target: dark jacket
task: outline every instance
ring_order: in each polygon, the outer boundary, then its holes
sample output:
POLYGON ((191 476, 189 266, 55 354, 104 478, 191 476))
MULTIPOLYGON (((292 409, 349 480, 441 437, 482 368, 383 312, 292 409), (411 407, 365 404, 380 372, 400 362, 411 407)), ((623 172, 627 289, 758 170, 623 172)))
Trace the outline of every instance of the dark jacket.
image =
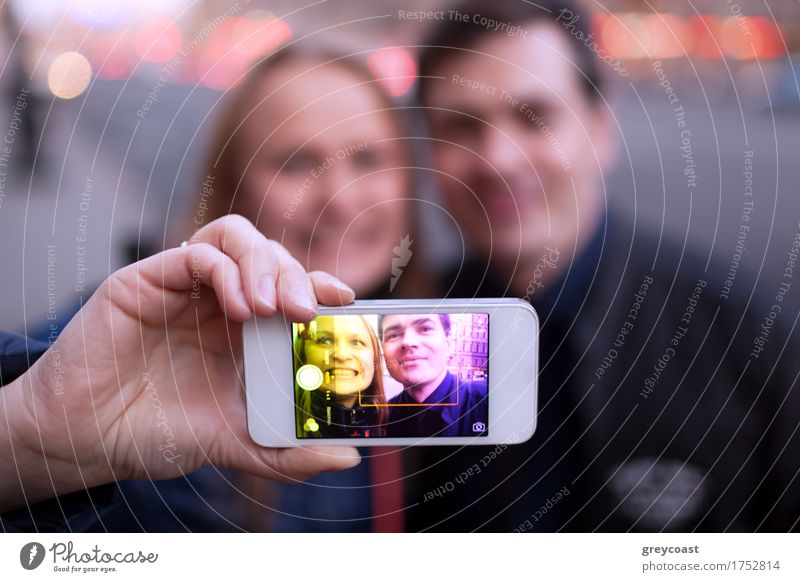
MULTIPOLYGON (((577 259, 558 257, 569 265, 568 274, 545 293, 533 282, 529 296, 541 320, 538 429, 530 441, 521 445, 497 448, 480 447, 415 449, 407 500, 409 529, 463 531, 796 531, 800 522, 800 403, 798 334, 788 332, 796 326, 798 311, 791 296, 778 300, 784 280, 769 279, 760 300, 742 269, 732 277, 727 264, 719 271, 706 260, 643 230, 624 218, 612 217, 602 226, 589 250, 577 259), (452 492, 427 500, 425 494, 477 465, 466 485, 456 485, 452 492), (779 317, 770 316, 776 303, 782 306, 779 317)), ((477 261, 464 266, 452 294, 465 297, 501 295, 507 281, 480 281, 486 265, 477 261)), ((787 252, 793 243, 787 235, 782 240, 787 252)))
POLYGON ((449 371, 441 384, 419 405, 405 390, 390 400, 388 431, 389 436, 398 437, 420 437, 437 436, 450 437, 461 436, 468 437, 485 435, 488 422, 487 385, 481 381, 467 382, 459 380, 449 371))
MULTIPOLYGON (((0 514, 0 532, 63 532, 68 531, 79 532, 95 530, 101 522, 102 516, 108 513, 112 506, 113 486, 103 486, 66 495, 39 503, 29 507, 22 507, 15 510, 0 514)), ((0 386, 5 386, 19 377, 37 360, 46 352, 48 344, 5 332, 0 332, 0 386)))
POLYGON ((311 410, 312 414, 320 426, 320 436, 327 438, 374 437, 383 436, 384 428, 380 425, 378 409, 374 406, 364 406, 357 404, 351 408, 342 405, 334 400, 326 401, 321 390, 317 390, 312 393, 311 400, 311 410))
POLYGON ((0 331, 0 387, 10 383, 22 374, 37 360, 43 355, 47 348, 47 344, 17 335, 0 331))

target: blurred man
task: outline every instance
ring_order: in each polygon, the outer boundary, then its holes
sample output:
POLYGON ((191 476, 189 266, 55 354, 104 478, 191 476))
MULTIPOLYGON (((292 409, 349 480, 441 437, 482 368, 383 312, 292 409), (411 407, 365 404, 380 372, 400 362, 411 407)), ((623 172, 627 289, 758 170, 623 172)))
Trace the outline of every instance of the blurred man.
POLYGON ((608 65, 610 74, 623 74, 618 63, 610 63, 587 29, 590 17, 564 2, 499 0, 458 5, 425 42, 420 65, 420 98, 426 109, 441 189, 451 212, 471 246, 472 256, 447 283, 451 296, 519 296, 532 301, 541 319, 539 421, 533 440, 490 457, 481 449, 419 450, 410 493, 410 529, 527 531, 570 530, 717 531, 796 530, 800 516, 800 490, 796 479, 800 465, 799 402, 796 380, 800 363, 782 328, 796 319, 787 306, 776 324, 769 305, 738 300, 727 284, 681 249, 638 230, 632 222, 606 210, 603 177, 614 161, 615 135, 601 91, 599 67, 608 65), (489 458, 469 484, 435 500, 423 500, 424 492, 489 458), (759 334, 766 317, 770 335, 759 334))
POLYGON ((449 314, 394 314, 380 317, 380 326, 382 350, 389 374, 404 387, 403 391, 389 401, 389 422, 387 428, 388 436, 401 437, 420 436, 478 436, 485 433, 487 420, 486 383, 481 381, 467 382, 461 380, 447 370, 452 348, 449 338, 451 326, 449 314))

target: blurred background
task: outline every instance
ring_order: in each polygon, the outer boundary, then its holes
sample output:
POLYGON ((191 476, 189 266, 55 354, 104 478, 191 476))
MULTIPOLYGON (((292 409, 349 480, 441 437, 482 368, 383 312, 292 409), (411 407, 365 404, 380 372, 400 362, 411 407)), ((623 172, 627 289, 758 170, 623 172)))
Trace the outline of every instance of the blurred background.
MULTIPOLYGON (((422 41, 429 23, 398 18, 398 11, 448 9, 454 2, 411 0, 323 0, 307 4, 276 0, 5 0, 2 4, 0 100, 0 245, 5 269, 0 280, 0 328, 31 334, 87 297, 109 272, 163 247, 173 218, 186 212, 187 197, 200 192, 204 157, 220 99, 254 60, 285 44, 327 30, 370 46, 370 67, 412 78, 416 44, 422 41)), ((599 46, 628 69, 629 76, 609 74, 607 96, 624 139, 618 167, 607 179, 607 194, 646 227, 660 229, 728 265, 735 254, 770 292, 777 286, 800 218, 800 100, 800 3, 796 0, 594 0, 593 31, 599 46), (686 163, 674 145, 680 138, 674 113, 651 63, 660 60, 686 112, 698 185, 692 195, 686 191, 686 163), (748 158, 751 162, 755 205, 745 246, 737 250, 748 158)), ((452 234, 432 219, 425 226, 434 263, 448 260, 452 234)), ((413 78, 400 79, 388 89, 402 101, 413 93, 413 78)), ((430 185, 421 194, 436 199, 430 185)))

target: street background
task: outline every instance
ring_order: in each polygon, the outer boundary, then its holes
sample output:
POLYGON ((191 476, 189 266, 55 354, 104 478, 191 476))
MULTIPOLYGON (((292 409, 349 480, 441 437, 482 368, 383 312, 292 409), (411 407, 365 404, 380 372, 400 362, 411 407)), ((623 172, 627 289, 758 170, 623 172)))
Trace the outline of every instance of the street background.
MULTIPOLYGON (((0 158, 0 238, 4 270, 0 282, 0 328, 25 333, 41 330, 48 318, 70 313, 113 270, 172 243, 168 229, 199 194, 208 139, 223 92, 256 57, 324 28, 373 48, 386 65, 402 67, 397 50, 413 55, 426 30, 426 24, 397 17, 400 10, 449 8, 453 2, 392 1, 362 2, 323 1, 305 6, 283 1, 55 1, 11 2, 18 35, 5 33, 0 80, 0 131, 9 147, 5 158, 0 158), (70 82, 52 83, 55 73, 70 82)), ((728 266, 736 252, 744 200, 746 157, 752 164, 754 203, 736 285, 747 285, 744 273, 749 273, 762 291, 772 296, 779 283, 800 221, 800 90, 800 4, 795 0, 661 2, 597 0, 599 15, 592 24, 601 45, 631 72, 626 77, 607 70, 608 90, 605 95, 618 123, 621 146, 618 165, 605 181, 608 200, 635 217, 640 228, 659 231, 695 249, 701 257, 728 266), (658 60, 684 111, 697 187, 689 192, 681 131, 653 63, 658 60)), ((430 215, 424 221, 429 260, 440 265, 451 259, 456 237, 442 216, 430 215)), ((396 89, 400 100, 409 101, 411 85, 396 89)), ((429 184, 418 195, 436 200, 436 190, 429 184)))

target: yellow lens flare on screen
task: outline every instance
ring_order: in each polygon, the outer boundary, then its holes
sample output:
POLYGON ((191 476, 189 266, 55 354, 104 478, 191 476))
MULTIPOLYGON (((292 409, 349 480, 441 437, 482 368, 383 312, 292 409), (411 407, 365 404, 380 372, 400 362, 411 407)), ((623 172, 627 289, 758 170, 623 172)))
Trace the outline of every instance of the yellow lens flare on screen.
POLYGON ((316 366, 311 364, 307 364, 300 367, 297 371, 296 376, 296 380, 299 387, 305 390, 312 391, 317 389, 323 384, 323 372, 316 366))

